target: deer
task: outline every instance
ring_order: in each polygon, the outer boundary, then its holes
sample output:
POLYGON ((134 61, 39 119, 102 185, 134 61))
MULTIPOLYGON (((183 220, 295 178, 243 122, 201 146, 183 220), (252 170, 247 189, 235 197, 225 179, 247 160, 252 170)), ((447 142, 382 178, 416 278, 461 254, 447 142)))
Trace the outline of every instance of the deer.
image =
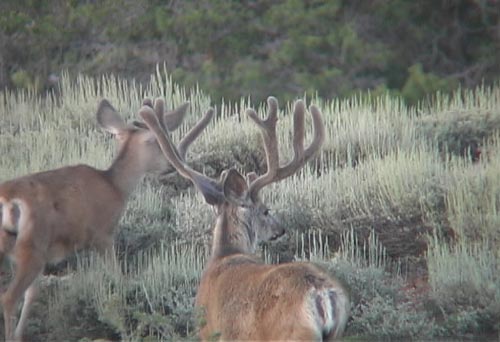
MULTIPOLYGON (((0 297, 3 309, 6 340, 22 340, 28 317, 37 292, 36 280, 43 271, 47 264, 60 262, 76 251, 84 249, 94 249, 101 255, 112 252, 115 228, 124 211, 128 199, 146 174, 153 173, 172 172, 169 164, 164 157, 154 134, 141 122, 127 123, 107 99, 102 99, 98 106, 96 116, 98 125, 105 131, 112 134, 118 142, 117 152, 109 168, 102 170, 86 165, 67 166, 47 171, 31 174, 0 183, 0 266, 5 256, 9 258, 14 266, 12 279, 6 290, 0 297), (24 300, 17 325, 17 305, 23 295, 24 300)), ((159 97, 153 104, 152 99, 145 99, 143 105, 153 111, 166 130, 173 131, 183 122, 189 103, 184 103, 172 111, 165 111, 165 102, 159 97)), ((200 120, 196 129, 192 129, 185 135, 180 144, 181 155, 185 156, 188 148, 200 133, 199 128, 208 123, 209 117, 204 117, 205 121, 200 120)))
POLYGON ((293 159, 284 166, 280 165, 276 131, 278 103, 274 97, 268 97, 268 117, 262 121, 253 109, 247 109, 247 115, 260 127, 266 157, 267 171, 259 176, 253 171, 245 177, 234 168, 225 169, 217 180, 191 168, 173 142, 167 130, 163 129, 152 111, 147 108, 140 112, 144 122, 155 135, 166 158, 179 174, 192 182, 197 190, 203 195, 205 202, 215 208, 216 217, 209 260, 202 274, 194 304, 202 315, 199 335, 202 340, 331 340, 341 337, 347 322, 350 306, 349 294, 340 281, 310 262, 293 262, 274 265, 265 263, 254 254, 260 242, 279 240, 286 232, 279 220, 260 199, 259 193, 265 186, 291 176, 306 164, 320 148, 325 138, 325 131, 320 110, 314 105, 309 106, 314 130, 314 136, 309 146, 304 149, 304 118, 306 109, 303 100, 296 101, 294 105, 293 159))

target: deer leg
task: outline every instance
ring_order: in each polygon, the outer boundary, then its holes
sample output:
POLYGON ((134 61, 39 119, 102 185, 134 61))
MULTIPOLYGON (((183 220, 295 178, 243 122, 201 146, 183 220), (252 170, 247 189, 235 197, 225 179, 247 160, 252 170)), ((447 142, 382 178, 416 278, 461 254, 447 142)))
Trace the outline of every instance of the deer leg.
POLYGON ((18 253, 16 260, 16 266, 14 278, 6 291, 2 296, 2 300, 5 324, 5 332, 6 340, 21 339, 22 331, 34 297, 35 292, 35 287, 27 291, 32 285, 34 281, 42 271, 45 263, 40 255, 34 255, 34 251, 27 249, 23 249, 22 253, 18 253), (25 302, 22 309, 21 320, 15 332, 15 337, 13 329, 16 321, 16 311, 19 300, 24 293, 25 295, 25 302))
POLYGON ((1 226, 0 227, 0 275, 2 275, 2 270, 5 258, 8 253, 8 248, 7 238, 6 234, 1 226))
POLYGON ((5 255, 0 249, 0 278, 2 277, 4 273, 3 274, 3 270, 2 270, 4 265, 3 265, 4 263, 5 255))
POLYGON ((10 276, 12 274, 13 266, 11 262, 8 262, 8 266, 4 265, 6 260, 13 249, 15 245, 16 241, 16 236, 10 234, 0 227, 0 278, 6 276, 6 275, 10 276))
POLYGON ((22 334, 25 328, 27 321, 29 315, 34 301, 38 293, 38 288, 35 279, 32 284, 28 288, 25 292, 23 304, 19 321, 14 334, 16 340, 22 340, 22 334))

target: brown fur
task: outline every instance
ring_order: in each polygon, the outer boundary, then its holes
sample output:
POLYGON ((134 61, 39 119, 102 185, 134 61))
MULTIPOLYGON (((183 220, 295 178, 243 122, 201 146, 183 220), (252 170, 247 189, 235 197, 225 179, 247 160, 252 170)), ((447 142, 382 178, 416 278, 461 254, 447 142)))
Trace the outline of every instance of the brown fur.
POLYGON ((0 184, 0 195, 7 201, 14 199, 21 199, 30 209, 27 226, 19 228, 17 242, 14 250, 7 251, 16 260, 16 256, 23 252, 21 246, 28 243, 33 252, 39 253, 47 262, 57 262, 75 250, 91 247, 96 247, 103 250, 109 247, 109 239, 120 217, 127 197, 114 185, 105 171, 97 170, 85 165, 79 165, 35 174, 23 177, 0 184))
MULTIPOLYGON (((319 324, 313 323, 308 318, 308 305, 317 303, 315 298, 307 299, 311 289, 332 289, 336 295, 344 300, 342 307, 335 307, 335 319, 346 319, 349 309, 349 303, 346 291, 340 283, 325 272, 310 263, 303 262, 274 265, 268 265, 248 254, 234 252, 213 255, 202 276, 196 299, 196 306, 201 312, 200 338, 205 341, 219 335, 222 340, 313 340, 318 341, 323 339, 328 340, 341 336, 346 321, 339 324, 324 336, 319 324)), ((229 231, 239 229, 239 227, 220 227, 224 221, 219 221, 215 229, 229 231)), ((221 248, 227 251, 227 240, 224 246, 218 245, 221 241, 213 240, 214 250, 221 248)))
MULTIPOLYGON (((15 268, 14 277, 1 299, 3 306, 6 339, 21 339, 30 309, 36 293, 35 281, 47 263, 60 261, 75 251, 91 247, 102 253, 111 250, 113 242, 113 232, 121 216, 128 198, 146 172, 168 170, 168 162, 164 159, 154 136, 149 130, 127 125, 110 104, 106 101, 102 101, 97 112, 98 123, 105 129, 115 135, 119 143, 119 152, 108 170, 100 170, 84 165, 71 166, 33 174, 11 180, 0 184, 0 217, 5 216, 0 223, 0 264, 5 255, 13 261, 15 268), (19 322, 15 330, 17 302, 24 293, 24 302, 19 322)), ((186 107, 183 107, 184 112, 177 112, 173 115, 167 114, 180 123, 177 116, 184 116, 186 107)), ((157 110, 159 116, 164 115, 162 105, 161 112, 157 110)))
POLYGON ((286 231, 260 200, 259 191, 268 184, 285 178, 297 172, 319 149, 325 136, 320 110, 314 106, 310 107, 314 129, 314 136, 310 146, 303 148, 305 107, 303 101, 297 101, 294 110, 294 158, 284 166, 280 166, 276 134, 278 102, 272 96, 268 100, 268 117, 262 121, 254 110, 247 110, 249 115, 262 131, 268 169, 262 177, 251 174, 245 179, 236 169, 224 170, 219 180, 212 179, 190 168, 166 131, 160 128, 152 110, 141 112, 144 121, 155 135, 165 156, 181 175, 191 180, 204 197, 206 202, 217 208, 217 220, 213 233, 211 258, 202 276, 196 299, 196 305, 200 313, 200 337, 204 340, 220 339, 225 340, 330 340, 341 336, 346 324, 349 311, 349 301, 348 294, 338 281, 310 263, 294 263, 279 265, 267 265, 252 256, 256 250, 258 242, 276 239, 286 231))

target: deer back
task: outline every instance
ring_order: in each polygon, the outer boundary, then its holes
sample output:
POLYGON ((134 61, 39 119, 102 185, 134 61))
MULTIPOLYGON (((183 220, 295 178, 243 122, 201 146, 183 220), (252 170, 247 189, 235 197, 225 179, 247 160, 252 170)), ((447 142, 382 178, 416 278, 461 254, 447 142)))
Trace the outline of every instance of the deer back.
MULTIPOLYGON (((167 171, 170 164, 165 160, 153 134, 145 126, 127 124, 107 100, 102 100, 97 111, 97 121, 102 128, 115 136, 118 144, 118 150, 116 156, 108 169, 101 170, 85 165, 69 166, 19 177, 0 184, 0 210, 2 237, 8 240, 15 238, 20 249, 25 244, 47 256, 48 261, 58 261, 74 250, 92 246, 100 250, 109 248, 112 242, 112 233, 124 209, 126 201, 145 173, 167 171)), ((167 128, 176 128, 184 116, 187 108, 186 104, 171 112, 163 112, 163 101, 156 101, 155 112, 167 128)), ((9 254, 14 244, 2 243, 6 246, 0 252, 9 254)))
POLYGON ((251 256, 235 255, 211 261, 204 272, 197 292, 196 303, 201 315, 200 336, 203 340, 209 340, 215 336, 220 336, 224 339, 233 340, 239 339, 266 340, 318 340, 337 337, 341 335, 347 319, 350 305, 347 294, 343 286, 326 272, 311 263, 289 263, 277 265, 268 265, 251 256), (317 329, 310 329, 316 325, 317 329))

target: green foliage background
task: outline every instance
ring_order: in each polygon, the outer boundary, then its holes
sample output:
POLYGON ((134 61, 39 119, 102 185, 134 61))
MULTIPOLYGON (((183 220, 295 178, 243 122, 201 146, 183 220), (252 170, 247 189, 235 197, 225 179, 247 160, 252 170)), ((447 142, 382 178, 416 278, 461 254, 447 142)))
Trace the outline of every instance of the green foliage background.
POLYGON ((198 84, 214 99, 238 100, 242 96, 261 101, 271 94, 287 100, 309 94, 317 94, 324 98, 345 97, 357 92, 369 90, 376 93, 387 91, 402 96, 409 105, 437 91, 448 92, 458 86, 472 87, 485 82, 489 85, 500 76, 500 2, 485 0, 426 0, 416 1, 394 0, 358 1, 332 0, 253 0, 237 1, 215 0, 186 1, 134 0, 3 0, 0 4, 0 87, 35 87, 39 90, 53 86, 50 75, 60 75, 66 69, 75 74, 81 72, 92 75, 113 74, 146 82, 157 63, 164 63, 175 81, 190 86, 198 84))
MULTIPOLYGON (((138 0, 4 0, 0 2, 0 166, 0 181, 37 171, 81 162, 106 169, 113 155, 113 143, 96 127, 94 115, 98 100, 106 96, 128 119, 134 116, 144 96, 165 98, 170 107, 190 100, 191 115, 174 138, 178 139, 210 104, 216 106, 218 117, 191 149, 190 162, 210 175, 217 176, 222 169, 235 165, 240 170, 263 172, 264 163, 257 129, 242 114, 249 105, 263 112, 262 101, 270 94, 281 100, 279 137, 283 156, 290 155, 289 140, 291 99, 302 98, 321 107, 329 135, 320 156, 298 175, 266 189, 265 200, 282 218, 289 229, 290 240, 263 248, 263 257, 269 262, 307 259, 322 265, 349 286, 353 301, 346 339, 408 339, 498 337, 500 326, 500 174, 500 89, 497 83, 500 73, 500 2, 487 0, 421 1, 389 0, 362 1, 266 0, 229 1, 219 0, 182 1, 138 0), (50 89, 56 96, 38 96, 50 89)), ((207 256, 213 213, 180 177, 158 179, 149 177, 139 186, 118 228, 115 257, 105 260, 83 253, 66 264, 48 272, 64 276, 42 278, 42 292, 29 323, 28 336, 50 341, 106 339, 132 341, 163 341, 195 338, 198 313, 192 308, 197 282, 207 256)), ((1 277, 0 287, 9 279, 1 277)))

